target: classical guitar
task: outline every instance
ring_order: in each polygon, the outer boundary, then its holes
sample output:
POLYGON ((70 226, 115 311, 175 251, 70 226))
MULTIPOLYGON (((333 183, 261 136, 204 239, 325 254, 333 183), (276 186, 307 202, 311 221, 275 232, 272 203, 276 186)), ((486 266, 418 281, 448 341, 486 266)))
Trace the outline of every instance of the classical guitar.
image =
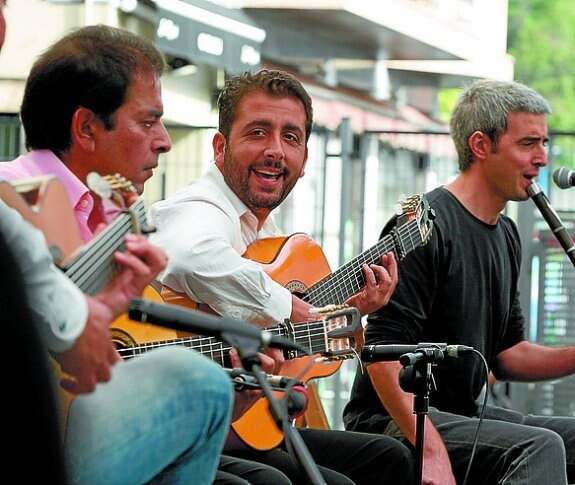
MULTIPOLYGON (((391 251, 399 262, 411 251, 426 244, 432 234, 434 214, 423 194, 416 194, 399 201, 401 211, 397 218, 394 228, 373 246, 355 257, 332 273, 328 262, 321 248, 307 234, 297 233, 287 236, 258 239, 249 246, 243 256, 261 264, 266 273, 289 290, 316 307, 322 307, 333 304, 339 305, 358 292, 365 284, 362 268, 363 264, 379 264, 381 256, 391 251)), ((200 310, 205 308, 184 295, 165 286, 159 290, 164 301, 200 310)))
MULTIPOLYGON (((0 180, 0 198, 12 207, 19 211, 23 218, 41 230, 44 235, 55 262, 83 292, 94 296, 119 270, 113 258, 113 252, 123 249, 125 235, 129 233, 141 233, 147 231, 147 224, 143 202, 138 198, 131 184, 121 177, 116 175, 97 178, 100 194, 105 197, 115 198, 117 203, 123 205, 123 209, 113 221, 89 243, 84 246, 79 234, 78 225, 66 191, 59 179, 53 176, 42 176, 16 180, 9 182, 0 180)), ((123 314, 112 323, 112 336, 116 332, 115 328, 138 328, 140 341, 177 338, 175 331, 159 327, 130 321, 127 314, 123 314)), ((61 389, 62 417, 66 418, 69 405, 74 396, 61 389)), ((143 296, 160 301, 162 297, 150 286, 145 289, 143 296)), ((97 175, 92 175, 92 183, 97 175)))
MULTIPOLYGON (((266 329, 272 333, 297 343, 301 347, 307 349, 314 357, 310 360, 303 351, 293 350, 286 353, 286 361, 295 360, 308 362, 307 366, 303 367, 300 374, 292 376, 303 382, 315 377, 325 377, 335 371, 328 363, 337 362, 356 356, 363 341, 363 332, 360 313, 353 307, 338 307, 318 313, 318 320, 303 322, 296 325, 286 322, 266 329), (316 364, 321 360, 325 365, 316 364)), ((124 330, 115 328, 114 340, 121 356, 127 359, 161 347, 178 345, 193 349, 225 367, 230 367, 228 354, 231 346, 215 338, 197 335, 144 343, 138 343, 135 337, 124 330)), ((254 449, 269 450, 280 444, 283 439, 283 434, 277 427, 269 412, 258 411, 260 418, 256 421, 239 419, 232 424, 232 428, 238 438, 246 445, 254 449)), ((260 407, 267 402, 261 398, 255 405, 260 407)), ((282 392, 277 391, 278 398, 282 397, 282 392)), ((131 310, 129 315, 133 315, 131 310)))
MULTIPOLYGON (((402 260, 409 252, 427 243, 432 233, 434 214, 425 197, 421 193, 400 200, 400 209, 395 226, 389 233, 372 247, 354 258, 332 273, 326 258, 320 247, 307 235, 298 233, 286 237, 266 238, 258 240, 251 244, 243 256, 261 264, 265 272, 275 280, 306 301, 317 307, 324 307, 332 304, 341 305, 365 285, 362 269, 363 264, 378 264, 382 255, 392 251, 398 261, 402 260)), ((263 432, 262 423, 271 421, 266 400, 262 399, 232 425, 241 439, 258 449, 268 449, 269 443, 263 444, 266 434, 275 431, 275 424, 263 432)), ((168 303, 176 304, 199 310, 206 310, 185 295, 174 291, 167 287, 162 287, 160 291, 163 300, 168 303)), ((318 362, 307 374, 309 378, 329 376, 336 372, 342 364, 339 360, 325 361, 319 356, 318 362)), ((302 373, 302 366, 307 365, 299 359, 286 360, 281 371, 282 375, 296 377, 302 373)), ((302 324, 296 323, 294 329, 302 324)))
POLYGON ((333 304, 342 304, 361 289, 365 284, 362 268, 363 264, 379 264, 382 255, 392 252, 399 262, 411 251, 427 243, 432 233, 434 214, 423 194, 417 194, 400 201, 401 209, 394 228, 373 246, 355 257, 331 273, 329 265, 321 249, 309 236, 299 233, 286 237, 259 239, 249 246, 244 256, 262 264, 267 274, 305 301, 317 307, 333 304))

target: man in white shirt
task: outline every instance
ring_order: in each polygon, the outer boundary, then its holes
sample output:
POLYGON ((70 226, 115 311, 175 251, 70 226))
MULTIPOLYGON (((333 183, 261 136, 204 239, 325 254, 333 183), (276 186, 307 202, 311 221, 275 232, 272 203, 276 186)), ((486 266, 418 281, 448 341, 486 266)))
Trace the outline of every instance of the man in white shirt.
MULTIPOLYGON (((219 130, 213 140, 215 164, 203 178, 184 188, 172 197, 153 205, 150 214, 157 231, 151 240, 168 252, 170 262, 158 280, 171 290, 224 315, 250 321, 261 326, 272 325, 289 319, 293 322, 307 322, 311 306, 268 276, 260 265, 242 256, 250 244, 260 239, 280 234, 269 215, 286 197, 304 173, 307 157, 307 145, 312 125, 311 99, 299 81, 284 71, 266 71, 235 77, 228 82, 219 99, 219 130)), ((391 438, 380 440, 374 435, 302 428, 301 435, 328 483, 412 483, 413 465, 410 451, 391 438)), ((382 256, 382 265, 364 266, 365 287, 345 302, 366 314, 386 304, 397 283, 397 266, 392 254, 382 256)), ((233 453, 235 457, 260 462, 282 471, 281 480, 274 475, 261 479, 250 474, 250 466, 233 468, 232 473, 252 483, 303 483, 302 469, 286 458, 285 450, 279 447, 268 452, 246 451, 233 453)), ((282 356, 276 353, 277 372, 283 363, 282 356)), ((215 483, 240 483, 227 477, 215 483)))

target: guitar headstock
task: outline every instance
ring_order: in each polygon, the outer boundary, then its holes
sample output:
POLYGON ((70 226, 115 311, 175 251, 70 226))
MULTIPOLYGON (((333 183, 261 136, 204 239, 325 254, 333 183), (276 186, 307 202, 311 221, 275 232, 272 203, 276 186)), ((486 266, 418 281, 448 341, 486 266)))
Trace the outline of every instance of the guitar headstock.
POLYGON ((396 209, 396 213, 398 214, 397 225, 394 231, 401 240, 399 246, 402 250, 397 252, 401 259, 411 250, 416 247, 425 245, 431 236, 435 217, 434 211, 430 208, 429 203, 423 194, 415 194, 408 197, 403 196, 398 202, 396 209))
POLYGON ((90 172, 87 177, 87 184, 89 188, 103 199, 110 200, 123 211, 128 213, 131 219, 132 232, 139 234, 147 234, 155 231, 154 227, 150 225, 146 219, 144 207, 137 191, 131 182, 119 174, 101 176, 101 175, 95 172, 90 172))
POLYGON ((124 177, 117 173, 113 175, 101 175, 95 172, 90 172, 87 177, 87 184, 89 188, 103 199, 107 199, 112 201, 121 208, 129 207, 137 201, 139 196, 135 188, 131 182, 124 177))
POLYGON ((325 360, 338 360, 352 358, 362 350, 364 342, 364 338, 363 327, 361 323, 361 315, 357 308, 344 305, 337 306, 332 305, 316 310, 314 314, 320 316, 323 324, 326 337, 325 341, 326 349, 322 354, 325 360))

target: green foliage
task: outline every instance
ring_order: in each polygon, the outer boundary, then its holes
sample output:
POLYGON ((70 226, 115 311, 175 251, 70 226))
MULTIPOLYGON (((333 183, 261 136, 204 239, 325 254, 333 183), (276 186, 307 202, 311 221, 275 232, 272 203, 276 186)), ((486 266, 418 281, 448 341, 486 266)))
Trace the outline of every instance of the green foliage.
POLYGON ((508 47, 508 52, 515 58, 515 79, 539 91, 550 102, 553 112, 549 119, 549 129, 575 131, 575 49, 573 49, 575 38, 575 12, 573 0, 509 0, 508 47))
POLYGON ((461 92, 461 88, 444 88, 439 91, 438 95, 438 99, 439 111, 438 117, 440 122, 447 124, 449 123, 450 116, 452 112, 458 97, 461 92))

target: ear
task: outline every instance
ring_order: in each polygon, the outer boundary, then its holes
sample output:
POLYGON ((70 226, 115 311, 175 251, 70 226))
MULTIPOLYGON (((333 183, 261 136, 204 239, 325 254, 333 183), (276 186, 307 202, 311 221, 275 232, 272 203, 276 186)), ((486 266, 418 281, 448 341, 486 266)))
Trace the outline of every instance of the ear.
POLYGON ((475 131, 470 137, 468 141, 470 148, 474 155, 478 159, 485 159, 492 152, 493 144, 489 137, 484 133, 480 131, 475 131))
POLYGON ((224 158, 226 146, 226 141, 224 135, 218 131, 214 136, 212 142, 213 149, 214 155, 214 159, 217 167, 223 172, 224 162, 224 158))
POLYGON ((92 110, 80 106, 74 113, 72 117, 71 128, 71 136, 73 145, 85 151, 93 152, 96 148, 95 137, 96 124, 99 122, 92 110))

